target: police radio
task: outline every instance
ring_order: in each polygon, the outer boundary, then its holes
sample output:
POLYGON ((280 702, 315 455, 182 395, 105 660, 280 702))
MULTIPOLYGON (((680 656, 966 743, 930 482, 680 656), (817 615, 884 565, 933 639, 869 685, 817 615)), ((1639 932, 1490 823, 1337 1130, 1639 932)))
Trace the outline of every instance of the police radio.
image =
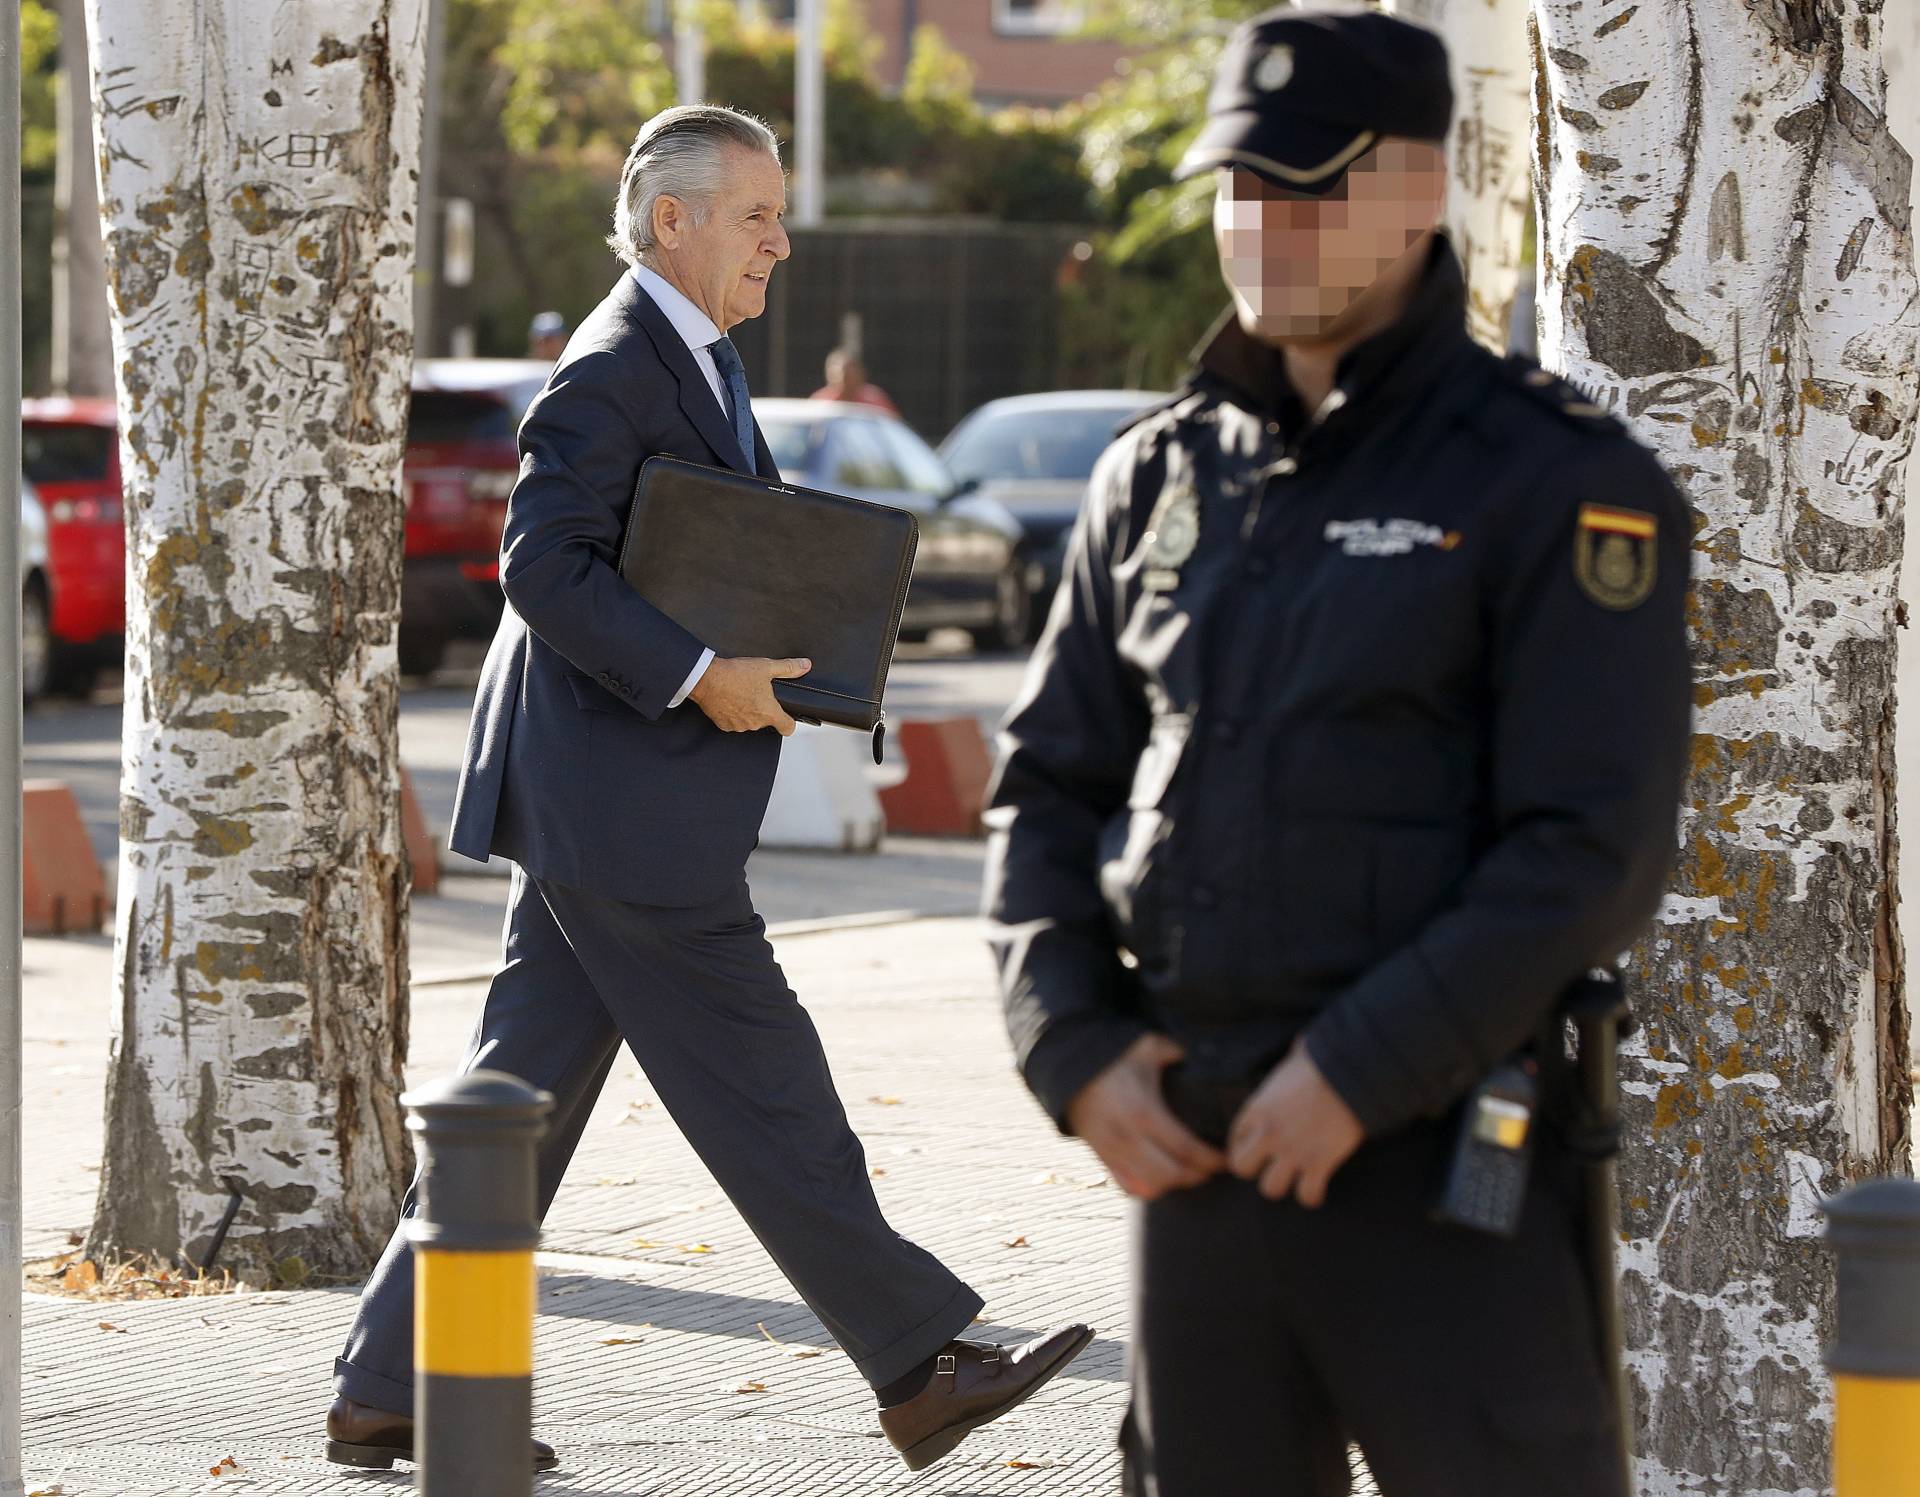
POLYGON ((1516 1058, 1499 1066, 1467 1097, 1440 1196, 1432 1211, 1434 1220, 1510 1238, 1517 1232, 1524 1203, 1533 1146, 1534 1120, 1538 1096, 1538 1067, 1531 1058, 1516 1058))

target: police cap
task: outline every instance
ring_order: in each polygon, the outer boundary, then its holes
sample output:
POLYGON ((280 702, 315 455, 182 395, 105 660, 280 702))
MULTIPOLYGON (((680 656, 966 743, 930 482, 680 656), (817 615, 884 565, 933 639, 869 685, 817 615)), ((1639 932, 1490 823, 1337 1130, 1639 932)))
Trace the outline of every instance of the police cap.
POLYGON ((1374 10, 1279 7, 1252 18, 1235 29, 1222 58, 1208 99, 1208 120, 1175 171, 1177 181, 1222 166, 1243 166, 1281 187, 1317 195, 1331 191, 1349 165, 1385 136, 1444 143, 1450 125, 1453 99, 1445 44, 1432 30, 1374 10))

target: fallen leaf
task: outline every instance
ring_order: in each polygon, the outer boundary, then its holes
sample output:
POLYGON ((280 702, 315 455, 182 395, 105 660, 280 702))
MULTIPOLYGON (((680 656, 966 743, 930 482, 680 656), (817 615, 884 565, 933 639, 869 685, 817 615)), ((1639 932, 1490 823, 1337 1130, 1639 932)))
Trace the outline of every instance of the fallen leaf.
POLYGON ((220 1476, 239 1473, 242 1468, 236 1459, 232 1455, 228 1455, 215 1465, 209 1468, 209 1475, 220 1476))
POLYGON ((71 1290, 84 1289, 98 1284, 100 1276, 97 1264, 90 1260, 83 1260, 69 1266, 62 1275, 62 1287, 71 1290))
POLYGON ((1062 1183, 1059 1175, 1053 1172, 1047 1172, 1034 1177, 1033 1183, 1044 1185, 1062 1183))
POLYGON ((1028 1239, 1025 1235, 1020 1235, 1005 1242, 1005 1246, 1009 1248, 1024 1248, 1030 1246, 1028 1239))
POLYGON ((888 1171, 883 1167, 877 1167, 870 1170, 870 1177, 875 1179, 887 1177, 888 1171))
POLYGON ((763 1393, 767 1391, 766 1385, 762 1381, 752 1380, 744 1383, 735 1389, 735 1393, 746 1394, 752 1394, 763 1393))
POLYGON ((617 1346, 633 1344, 642 1344, 644 1338, 613 1337, 599 1338, 598 1344, 609 1346, 617 1346))
POLYGON ((616 1187, 629 1186, 637 1184, 637 1177, 631 1176, 622 1177, 602 1176, 597 1179, 595 1183, 601 1186, 616 1187))
POLYGON ((129 1334, 125 1329, 109 1322, 103 1321, 97 1323, 100 1329, 121 1334, 129 1334))
POLYGON ((884 1106, 897 1106, 902 1105, 902 1099, 896 1097, 875 1095, 868 1098, 869 1103, 884 1106))
POLYGON ((642 1238, 635 1238, 632 1245, 644 1249, 653 1249, 663 1246, 663 1244, 653 1240, 642 1238))
POLYGON ((1006 1467, 1013 1469, 1027 1470, 1040 1469, 1050 1469, 1054 1463, 1019 1460, 1015 1459, 1004 1463, 1006 1467))
POLYGON ((28 1493, 26 1497, 64 1497, 64 1487, 58 1484, 45 1488, 36 1489, 28 1493))
POLYGON ((676 1245, 676 1251, 692 1254, 710 1254, 715 1250, 708 1245, 703 1243, 689 1245, 676 1245))
POLYGON ((67 1241, 69 1246, 80 1246, 85 1242, 85 1237, 83 1233, 78 1231, 73 1231, 68 1234, 67 1241))
POLYGON ((778 1340, 765 1326, 763 1322, 757 1322, 756 1326, 764 1338, 790 1358, 797 1360, 817 1358, 823 1354, 822 1349, 810 1347, 789 1345, 778 1340))

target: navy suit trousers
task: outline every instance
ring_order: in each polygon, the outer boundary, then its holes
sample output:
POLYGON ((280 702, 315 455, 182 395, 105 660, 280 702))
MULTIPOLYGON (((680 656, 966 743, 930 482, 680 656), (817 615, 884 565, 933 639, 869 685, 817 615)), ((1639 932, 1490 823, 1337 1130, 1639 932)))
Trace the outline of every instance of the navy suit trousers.
MULTIPOLYGON (((849 1126, 813 1022, 785 982, 743 879, 722 898, 691 908, 641 907, 516 873, 511 888, 503 957, 462 1069, 502 1070, 554 1094, 555 1109, 537 1161, 541 1213, 550 1205, 623 1039, 629 1045, 662 1103, 786 1277, 871 1385, 885 1385, 930 1358, 971 1324, 983 1301, 935 1259, 890 1229, 874 1196, 862 1147, 849 1126)), ((368 1281, 334 1379, 338 1393, 393 1413, 412 1410, 413 1267, 403 1224, 415 1211, 417 1181, 403 1203, 403 1221, 368 1281)))

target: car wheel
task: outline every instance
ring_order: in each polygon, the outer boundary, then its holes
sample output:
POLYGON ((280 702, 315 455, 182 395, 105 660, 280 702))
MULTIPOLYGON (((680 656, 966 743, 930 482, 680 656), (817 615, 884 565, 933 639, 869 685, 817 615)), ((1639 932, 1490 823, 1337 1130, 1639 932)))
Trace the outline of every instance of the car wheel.
POLYGON ((20 624, 22 703, 30 703, 43 696, 48 688, 52 663, 52 641, 49 604, 44 583, 38 577, 28 578, 23 590, 20 624))
POLYGON ((398 658, 400 671, 403 676, 428 677, 438 668, 445 654, 447 643, 446 639, 438 634, 401 628, 398 639, 398 658))
POLYGON ((57 640, 51 640, 46 689, 48 693, 84 700, 90 696, 100 673, 100 665, 87 649, 68 647, 57 640))
POLYGON ((1033 600, 1027 579, 1027 564, 1024 558, 1016 555, 995 580, 995 610, 992 625, 972 632, 976 646, 984 650, 1018 650, 1028 642, 1028 629, 1033 610, 1033 600))

